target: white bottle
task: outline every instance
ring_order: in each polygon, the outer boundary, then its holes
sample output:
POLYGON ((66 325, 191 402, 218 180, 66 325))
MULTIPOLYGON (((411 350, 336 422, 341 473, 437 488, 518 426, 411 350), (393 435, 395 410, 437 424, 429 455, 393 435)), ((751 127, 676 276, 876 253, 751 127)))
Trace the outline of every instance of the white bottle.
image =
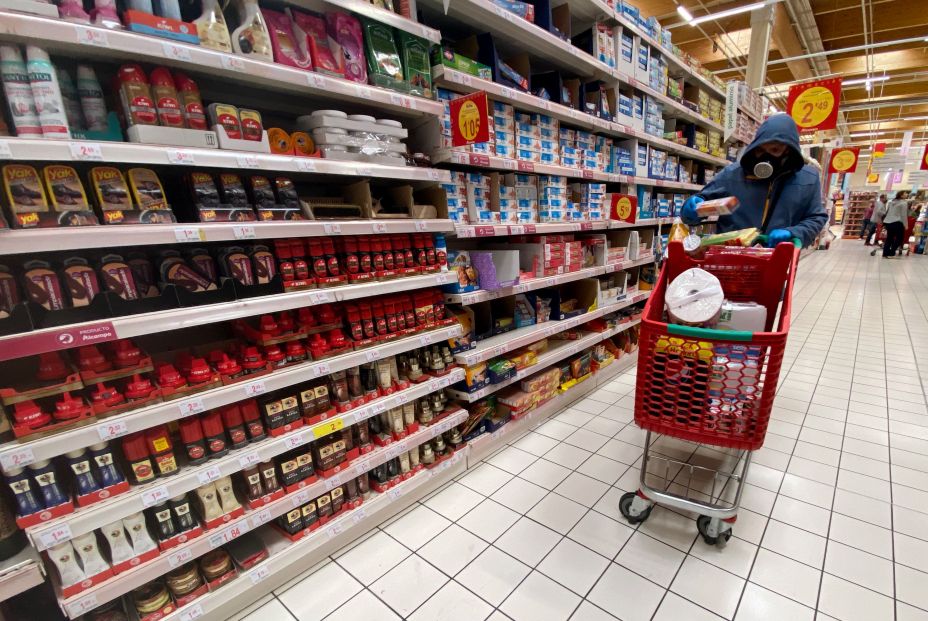
POLYGON ((48 549, 48 553, 49 559, 53 562, 57 569, 63 586, 70 586, 81 582, 86 579, 86 575, 78 563, 77 556, 71 541, 66 541, 48 549))
POLYGON ((77 90, 86 126, 89 131, 104 131, 108 129, 107 112, 102 89, 98 81, 93 68, 87 65, 78 65, 77 72, 77 90))
POLYGON ((236 53, 255 57, 272 62, 273 58, 269 33, 264 19, 259 9, 257 0, 236 0, 235 4, 240 25, 232 33, 232 45, 236 53))
POLYGON ((156 548, 157 546, 147 530, 145 519, 142 511, 123 518, 122 522, 130 538, 133 550, 136 556, 140 555, 148 551, 156 548))
POLYGON ((229 33, 224 16, 217 0, 202 0, 203 11, 200 17, 193 21, 197 27, 200 45, 219 51, 229 53, 233 52, 229 33))
POLYGON ((0 47, 0 77, 3 83, 4 93, 10 112, 13 128, 18 137, 43 138, 42 131, 36 110, 32 92, 29 82, 28 72, 18 47, 5 45, 0 47))
POLYGON ((69 128, 73 130, 80 130, 84 125, 80 102, 73 82, 69 74, 64 69, 56 68, 56 72, 63 101, 64 101, 66 114, 68 120, 69 128))
POLYGON ((41 48, 29 45, 26 49, 29 80, 37 112, 42 129, 42 133, 45 138, 53 138, 66 139, 70 138, 66 113, 55 70, 47 53, 41 48))
POLYGON ((92 531, 83 535, 72 538, 72 542, 87 576, 94 576, 111 568, 101 555, 95 533, 96 532, 92 531))
POLYGON ((129 542, 126 535, 122 520, 118 520, 102 527, 101 531, 108 543, 111 557, 113 564, 118 564, 129 560, 136 556, 132 546, 129 542))

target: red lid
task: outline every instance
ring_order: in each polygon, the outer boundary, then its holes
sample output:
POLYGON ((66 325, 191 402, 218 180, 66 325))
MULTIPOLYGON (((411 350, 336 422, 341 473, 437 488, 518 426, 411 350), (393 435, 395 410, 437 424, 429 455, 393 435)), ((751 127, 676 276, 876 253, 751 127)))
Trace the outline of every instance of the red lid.
POLYGON ((237 404, 239 407, 244 420, 249 421, 260 420, 260 411, 257 402, 253 399, 249 400, 240 402, 237 404))
POLYGON ((205 436, 209 437, 223 434, 225 429, 224 423, 219 410, 211 410, 201 415, 201 423, 205 436))
POLYGON ((348 344, 345 336, 339 328, 335 328, 328 333, 328 338, 331 348, 335 349, 339 349, 344 347, 348 344))
POLYGON ((277 344, 264 347, 264 356, 268 362, 275 363, 280 361, 285 360, 286 356, 277 344))
POLYGON ((135 366, 139 363, 143 352, 130 340, 124 339, 116 342, 113 347, 113 360, 116 367, 125 368, 135 366))
POLYGON ((382 252, 383 248, 381 236, 375 236, 370 239, 371 251, 374 252, 382 252))
POLYGON ((173 365, 169 364, 163 364, 157 368, 158 374, 157 382, 159 386, 176 389, 185 386, 187 383, 183 376, 177 371, 173 365))
POLYGON ((95 389, 91 394, 91 399, 94 404, 99 404, 109 408, 120 404, 125 401, 125 397, 114 387, 108 387, 102 382, 96 385, 95 389))
POLYGON ((191 353, 184 351, 177 353, 175 359, 175 363, 176 367, 180 370, 180 372, 186 375, 189 371, 193 357, 191 353))
POLYGON ((330 349, 328 344, 321 334, 322 333, 316 333, 309 339, 309 346, 314 358, 318 358, 326 353, 330 349))
POLYGON ((117 75, 117 79, 122 82, 138 82, 147 84, 148 81, 144 71, 139 64, 132 63, 123 65, 119 68, 117 75))
POLYGON ((361 317, 364 319, 370 319, 373 317, 370 302, 363 301, 359 303, 361 317))
POLYGON ((224 422, 226 428, 230 428, 242 425, 243 423, 243 416, 239 404, 232 404, 218 409, 224 422))
POLYGON ((168 452, 172 450, 172 443, 166 425, 156 426, 145 431, 145 439, 148 451, 151 455, 156 455, 168 452))
POLYGON ((358 245, 358 250, 365 253, 370 251, 370 238, 366 236, 359 236, 357 241, 358 245))
POLYGON ((63 379, 67 377, 69 373, 68 367, 61 353, 56 351, 43 353, 39 355, 39 364, 36 378, 42 381, 53 381, 63 379))
POLYGON ((289 259, 292 258, 292 254, 290 244, 284 240, 275 240, 274 246, 276 255, 279 260, 289 259))
POLYGON ((47 413, 43 412, 39 406, 32 400, 22 401, 14 405, 14 419, 18 425, 25 425, 32 429, 41 427, 49 423, 51 418, 47 413))
POLYGON ((380 299, 376 299, 371 302, 372 310, 374 317, 383 315, 384 311, 382 302, 380 299))
POLYGON ((307 250, 308 242, 308 239, 305 247, 302 239, 290 239, 289 243, 292 255, 295 257, 304 257, 308 254, 307 250))
POLYGON ((358 243, 356 238, 352 236, 347 236, 342 239, 342 245, 346 253, 352 253, 357 252, 358 248, 358 243))
POLYGON ((252 370, 264 367, 266 363, 258 348, 254 346, 250 346, 245 348, 242 354, 242 367, 247 370, 252 370))
POLYGON ((233 358, 223 352, 220 359, 214 363, 217 370, 223 375, 236 375, 242 371, 241 365, 233 358))
POLYGON ((149 379, 138 374, 134 374, 131 380, 126 384, 125 395, 127 399, 134 400, 147 398, 155 389, 149 379))
POLYGON ((203 436, 203 431, 200 419, 196 416, 189 416, 178 421, 178 428, 181 441, 185 444, 190 444, 202 440, 203 436))
POLYGON ((323 243, 319 240, 314 239, 307 242, 309 250, 309 254, 314 256, 323 254, 323 243))
POLYGON ((301 341, 291 341, 286 344, 286 354, 288 358, 298 358, 305 357, 306 353, 305 347, 301 341))
POLYGON ((54 416, 56 420, 69 420, 79 417, 84 410, 84 404, 81 398, 73 398, 68 391, 61 395, 61 399, 56 402, 54 416))
POLYGON ((294 321, 293 314, 289 311, 283 311, 278 314, 277 323, 280 333, 288 333, 294 331, 294 321))
POLYGON ((167 68, 159 66, 152 70, 150 77, 150 84, 161 86, 169 86, 176 89, 173 77, 172 77, 170 72, 167 68))
POLYGON ((198 384, 211 381, 213 372, 204 358, 191 358, 190 365, 187 375, 187 379, 190 384, 198 384))
POLYGON ((298 309, 297 314, 297 320, 298 324, 304 327, 311 327, 317 325, 316 319, 311 309, 307 307, 298 309))
POLYGON ((149 448, 143 433, 136 433, 125 436, 122 440, 122 451, 127 461, 132 462, 136 462, 144 459, 149 456, 149 448))
POLYGON ((359 310, 357 305, 353 304, 346 304, 345 309, 348 321, 351 322, 356 322, 360 320, 360 315, 359 310))
POLYGON ((103 355, 95 345, 89 345, 78 348, 78 366, 81 371, 99 373, 111 369, 112 365, 103 355))
POLYGON ((423 234, 422 237, 424 241, 426 249, 427 248, 434 248, 434 242, 432 236, 423 234))
POLYGON ((316 308, 315 314, 323 325, 331 324, 337 322, 337 317, 331 305, 329 304, 322 304, 316 308))
POLYGON ((188 91, 198 93, 199 91, 197 84, 186 74, 175 70, 173 78, 178 91, 188 91))

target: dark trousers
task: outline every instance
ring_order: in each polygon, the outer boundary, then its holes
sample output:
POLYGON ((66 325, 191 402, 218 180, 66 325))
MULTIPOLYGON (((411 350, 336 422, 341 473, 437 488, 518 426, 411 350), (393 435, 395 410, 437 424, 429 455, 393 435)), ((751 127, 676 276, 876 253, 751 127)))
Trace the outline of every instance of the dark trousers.
POLYGON ((888 257, 895 256, 903 242, 905 228, 905 224, 901 222, 892 222, 894 223, 884 224, 887 234, 882 253, 884 257, 888 257))
POLYGON ((865 239, 865 245, 870 243, 866 241, 871 221, 868 219, 863 219, 861 227, 861 237, 865 239))
POLYGON ((864 229, 865 245, 871 245, 873 236, 877 229, 878 225, 874 222, 868 221, 869 222, 868 226, 864 229))

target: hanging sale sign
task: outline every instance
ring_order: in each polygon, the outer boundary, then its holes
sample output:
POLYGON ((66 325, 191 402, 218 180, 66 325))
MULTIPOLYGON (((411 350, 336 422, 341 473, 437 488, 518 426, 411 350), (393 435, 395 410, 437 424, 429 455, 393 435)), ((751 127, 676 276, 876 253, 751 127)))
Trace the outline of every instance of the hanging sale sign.
POLYGON ((808 132, 816 130, 836 129, 841 89, 841 78, 834 78, 790 86, 787 104, 787 111, 797 124, 801 132, 808 132))
POLYGON ((879 142, 874 144, 872 152, 872 156, 875 158, 883 158, 886 153, 886 143, 879 142))
POLYGON ((920 170, 928 170, 928 144, 924 148, 921 158, 920 166, 920 170))
POLYGON ((829 173, 854 173, 856 169, 859 157, 860 147, 844 147, 842 148, 837 148, 832 151, 829 167, 829 173))
POLYGON ((452 137, 452 146, 456 147, 489 141, 488 103, 487 92, 479 91, 466 96, 459 97, 450 101, 450 110, 452 137))

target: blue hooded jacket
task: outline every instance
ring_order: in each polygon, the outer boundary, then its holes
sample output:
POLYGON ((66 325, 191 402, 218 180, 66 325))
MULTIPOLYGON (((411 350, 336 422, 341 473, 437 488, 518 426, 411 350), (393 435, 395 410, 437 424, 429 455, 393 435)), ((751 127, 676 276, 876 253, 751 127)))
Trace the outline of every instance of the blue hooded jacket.
POLYGON ((786 114, 777 114, 764 121, 758 129, 753 141, 745 150, 739 162, 732 163, 715 176, 697 195, 707 200, 736 196, 741 205, 732 215, 719 217, 718 228, 720 232, 756 227, 767 233, 776 229, 786 229, 805 246, 810 245, 829 219, 821 201, 820 177, 817 169, 806 164, 800 149, 798 128, 792 118, 786 114), (753 152, 756 147, 774 140, 786 144, 789 148, 784 172, 769 179, 758 179, 752 175, 757 160, 753 152), (770 206, 766 226, 764 226, 764 213, 768 200, 773 201, 770 206))

